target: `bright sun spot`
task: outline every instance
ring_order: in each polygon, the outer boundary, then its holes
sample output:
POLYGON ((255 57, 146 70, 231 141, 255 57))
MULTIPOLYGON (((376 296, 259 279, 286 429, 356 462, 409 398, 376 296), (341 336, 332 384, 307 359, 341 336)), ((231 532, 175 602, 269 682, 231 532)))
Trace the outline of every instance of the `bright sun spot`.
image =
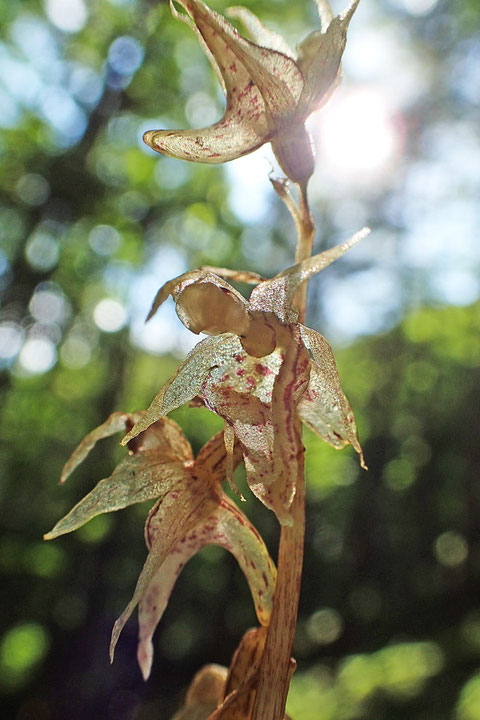
POLYGON ((93 314, 94 320, 97 326, 104 332, 117 332, 125 325, 127 318, 127 314, 123 305, 119 302, 109 298, 105 298, 96 305, 93 314))
POLYGON ((323 165, 329 174, 356 182, 362 182, 367 178, 383 175, 400 149, 400 136, 388 107, 386 99, 380 91, 370 88, 362 88, 358 90, 341 90, 331 104, 311 118, 310 129, 314 136, 319 156, 319 164, 323 165))
POLYGON ((85 24, 88 16, 87 9, 83 0, 46 0, 45 5, 46 12, 49 20, 61 30, 68 33, 75 33, 81 30, 85 24))

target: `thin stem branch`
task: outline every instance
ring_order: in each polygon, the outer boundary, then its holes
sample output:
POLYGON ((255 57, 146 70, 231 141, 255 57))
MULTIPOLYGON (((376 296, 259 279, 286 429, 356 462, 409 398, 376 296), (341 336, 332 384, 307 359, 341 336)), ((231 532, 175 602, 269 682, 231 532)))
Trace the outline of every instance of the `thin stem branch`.
MULTIPOLYGON (((304 451, 301 439, 301 422, 297 416, 295 430, 298 437, 298 467, 296 493, 291 508, 292 526, 282 526, 279 546, 277 579, 270 622, 260 668, 252 720, 283 720, 285 716, 285 707, 292 673, 295 667, 291 655, 295 632, 300 591, 303 560, 305 524, 305 496, 304 451)), ((289 194, 282 196, 291 212, 297 228, 298 236, 295 261, 299 262, 310 257, 315 233, 314 223, 309 210, 305 186, 300 188, 300 207, 292 211, 290 205, 293 200, 289 194)), ((306 305, 306 281, 296 297, 300 322, 304 320, 306 305)))

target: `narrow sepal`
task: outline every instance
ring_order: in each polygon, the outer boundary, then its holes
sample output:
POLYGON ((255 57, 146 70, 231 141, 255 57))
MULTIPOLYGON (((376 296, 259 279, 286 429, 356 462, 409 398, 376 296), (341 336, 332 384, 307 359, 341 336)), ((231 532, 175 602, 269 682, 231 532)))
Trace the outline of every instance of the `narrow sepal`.
POLYGON ((369 228, 363 228, 346 241, 338 245, 301 262, 280 273, 273 278, 262 283, 252 290, 249 302, 249 308, 265 312, 273 312, 283 322, 296 322, 297 314, 293 307, 293 300, 298 289, 303 282, 327 267, 369 234, 369 228))
POLYGON ((362 467, 366 468, 361 447, 358 441, 355 419, 351 408, 343 392, 334 357, 329 344, 321 334, 309 328, 300 325, 303 341, 312 358, 309 384, 298 405, 298 411, 302 421, 323 439, 335 448, 340 449, 350 443, 359 454, 362 467))
POLYGON ((239 20, 247 30, 252 40, 258 45, 265 48, 278 51, 295 61, 295 54, 288 44, 281 35, 270 29, 263 24, 255 14, 245 7, 241 6, 234 6, 227 8, 226 14, 231 18, 239 20))
POLYGON ((125 431, 129 423, 134 424, 141 416, 144 412, 130 413, 115 412, 110 415, 106 421, 85 436, 85 437, 74 451, 62 470, 60 481, 63 484, 71 474, 84 460, 99 440, 109 437, 121 431, 125 431))
MULTIPOLYGON (((163 614, 177 577, 187 561, 203 547, 209 544, 219 545, 232 553, 237 560, 249 584, 258 619, 261 624, 267 624, 270 616, 276 575, 276 569, 259 534, 241 511, 223 494, 218 502, 205 498, 195 511, 197 522, 191 525, 190 530, 172 545, 165 555, 165 537, 168 516, 160 503, 152 510, 146 525, 147 542, 150 552, 141 575, 133 598, 116 624, 112 636, 112 653, 121 630, 137 602, 139 601, 139 643, 137 656, 144 678, 149 676, 153 655, 152 636, 163 614)), ((195 495, 191 495, 191 503, 195 495)))
POLYGON ((178 369, 174 376, 163 386, 143 416, 123 439, 122 444, 126 444, 160 418, 175 409, 186 403, 201 393, 202 386, 211 370, 223 362, 236 352, 243 351, 238 337, 230 333, 226 333, 221 335, 207 338, 196 345, 178 369))

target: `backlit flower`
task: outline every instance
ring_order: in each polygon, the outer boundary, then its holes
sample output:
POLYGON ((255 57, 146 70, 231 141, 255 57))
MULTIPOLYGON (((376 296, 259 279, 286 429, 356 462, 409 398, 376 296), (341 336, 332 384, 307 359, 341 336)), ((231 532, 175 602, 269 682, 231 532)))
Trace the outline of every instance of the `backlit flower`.
POLYGON ((247 40, 221 15, 212 10, 200 0, 176 0, 189 14, 178 13, 172 0, 170 4, 173 15, 188 24, 196 34, 218 77, 226 96, 226 110, 221 120, 209 127, 193 130, 152 130, 145 133, 143 140, 155 150, 173 157, 197 162, 218 163, 225 162, 249 153, 269 141, 283 171, 294 182, 305 185, 315 166, 311 139, 304 126, 306 118, 327 100, 338 79, 341 59, 345 47, 347 28, 359 1, 353 0, 346 10, 335 18, 327 0, 316 0, 321 20, 322 29, 311 33, 299 44, 295 55, 281 36, 268 29, 246 8, 232 8, 229 14, 241 20, 248 30, 254 41, 247 40))
MULTIPOLYGON (((103 480, 45 535, 45 539, 51 539, 76 529, 97 515, 121 509, 135 503, 158 498, 148 516, 145 527, 145 536, 149 553, 140 575, 131 601, 114 625, 110 651, 112 658, 119 635, 135 606, 139 603, 139 630, 138 661, 145 680, 149 675, 153 658, 152 636, 163 614, 177 577, 187 561, 206 544, 213 544, 226 548, 235 556, 249 584, 259 622, 263 625, 268 624, 276 575, 275 567, 261 538, 246 517, 221 489, 221 482, 225 479, 226 457, 223 433, 219 433, 202 448, 195 460, 189 443, 176 423, 166 418, 162 418, 129 445, 131 454, 119 464, 110 477, 103 480)), ((81 463, 98 440, 127 429, 142 419, 143 413, 113 413, 105 423, 87 435, 69 460, 62 474, 62 482, 81 463)), ((235 449, 234 464, 241 462, 241 452, 235 449)))
MULTIPOLYGON (((121 442, 128 442, 154 422, 174 409, 199 396, 205 405, 225 420, 225 442, 231 458, 235 437, 241 445, 250 488, 263 503, 275 512, 281 523, 291 524, 289 510, 295 493, 299 453, 304 452, 295 420, 296 413, 316 433, 334 447, 339 449, 350 443, 359 454, 363 465, 363 455, 358 441, 353 413, 342 390, 334 358, 330 346, 321 334, 297 322, 297 313, 293 305, 295 294, 304 281, 327 266, 349 249, 369 231, 364 229, 344 243, 291 267, 270 280, 259 281, 258 276, 219 269, 201 269, 188 272, 165 284, 157 293, 149 318, 171 293, 177 312, 184 325, 195 333, 203 332, 212 336, 201 341, 190 353, 174 375, 163 387, 146 412, 121 442), (248 302, 231 285, 221 278, 221 274, 236 280, 257 283, 248 302)), ((232 475, 232 462, 226 469, 230 480, 232 475)))

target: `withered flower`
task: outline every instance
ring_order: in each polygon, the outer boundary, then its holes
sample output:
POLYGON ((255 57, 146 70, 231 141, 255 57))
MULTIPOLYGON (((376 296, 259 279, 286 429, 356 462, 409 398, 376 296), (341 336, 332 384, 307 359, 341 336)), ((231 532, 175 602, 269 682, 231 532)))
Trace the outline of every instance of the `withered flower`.
MULTIPOLYGON (((241 445, 250 488, 263 503, 275 512, 281 523, 291 524, 289 511, 296 489, 297 458, 303 447, 295 424, 295 412, 316 433, 336 449, 352 443, 364 466, 352 410, 342 390, 334 358, 329 344, 321 334, 299 323, 293 303, 296 292, 303 282, 338 258, 369 232, 364 229, 342 244, 293 266, 271 279, 259 282, 258 276, 227 270, 206 268, 188 272, 166 283, 158 292, 149 315, 150 318, 170 293, 175 301, 177 313, 184 325, 195 333, 203 332, 212 336, 201 341, 190 353, 174 375, 163 387, 146 412, 121 442, 128 442, 154 422, 174 409, 199 396, 206 406, 225 420, 225 442, 231 458, 235 437, 241 445), (258 283, 247 302, 231 285, 221 278, 221 274, 233 279, 258 283)), ((227 477, 232 478, 232 460, 227 464, 227 477)))
MULTIPOLYGON (((158 498, 148 516, 145 527, 145 537, 149 553, 140 575, 131 601, 114 625, 110 649, 112 659, 119 635, 135 606, 139 603, 139 641, 137 657, 144 679, 149 677, 153 655, 152 636, 163 614, 176 580, 185 563, 206 544, 213 544, 226 548, 235 556, 249 584, 259 622, 266 626, 270 616, 276 571, 261 537, 246 517, 221 489, 221 482, 225 479, 226 457, 223 433, 216 434, 200 451, 195 460, 188 441, 177 424, 166 418, 161 418, 129 446, 131 454, 118 465, 110 477, 103 480, 45 535, 45 539, 51 539, 76 529, 97 515, 121 509, 135 503, 158 498)), ((127 429, 142 419, 143 413, 113 413, 106 422, 87 435, 68 461, 61 478, 62 483, 84 459, 98 440, 127 429)), ((235 448, 234 463, 241 461, 241 453, 235 448)))
POLYGON ((200 0, 175 0, 187 11, 188 15, 178 12, 170 0, 172 14, 193 29, 214 69, 226 96, 226 110, 221 120, 211 126, 195 130, 152 130, 145 133, 144 141, 155 150, 175 158, 206 163, 222 163, 249 153, 270 141, 280 166, 288 178, 304 186, 315 168, 311 139, 304 126, 307 117, 326 102, 337 81, 349 23, 360 1, 353 0, 344 12, 335 18, 327 0, 316 0, 322 28, 309 34, 297 47, 296 56, 281 36, 266 27, 246 8, 231 8, 229 15, 243 22, 255 42, 247 40, 223 17, 200 0))

